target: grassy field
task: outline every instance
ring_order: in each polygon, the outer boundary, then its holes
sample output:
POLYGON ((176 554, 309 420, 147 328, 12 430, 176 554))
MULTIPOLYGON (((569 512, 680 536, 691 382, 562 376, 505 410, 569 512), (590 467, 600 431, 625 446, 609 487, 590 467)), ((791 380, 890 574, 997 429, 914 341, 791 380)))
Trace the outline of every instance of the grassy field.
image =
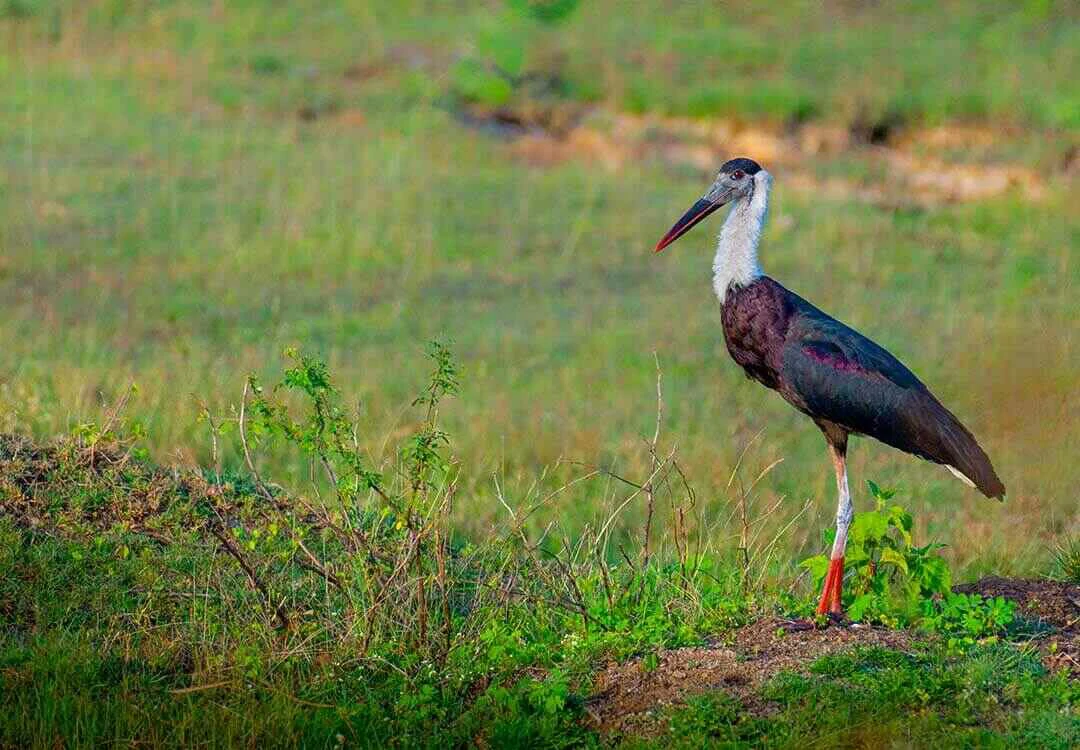
MULTIPOLYGON (((439 429, 430 415, 404 446, 401 471, 365 480, 383 502, 358 502, 349 455, 333 447, 335 430, 307 422, 293 437, 316 450, 342 479, 336 499, 285 495, 268 478, 162 468, 140 460, 132 446, 91 435, 46 444, 0 435, 0 746, 307 747, 805 747, 808 740, 826 747, 1075 747, 1080 737, 1080 634, 1074 611, 1080 590, 1080 544, 1060 547, 1056 581, 985 580, 971 592, 950 590, 947 564, 919 540, 904 541, 911 517, 891 504, 856 517, 849 546, 848 610, 861 625, 809 627, 810 596, 762 575, 763 562, 711 555, 679 528, 653 528, 683 541, 666 559, 643 541, 621 543, 606 529, 564 544, 558 529, 531 536, 524 528, 525 505, 486 535, 458 536, 448 511, 457 494, 442 468, 445 449, 415 450, 439 429), (625 557, 606 563, 609 544, 625 557)), ((284 425, 274 400, 257 403, 249 429, 284 425)), ((305 364, 289 377, 302 390, 322 379, 305 364)))
MULTIPOLYGON (((454 59, 500 54, 491 28, 512 15, 496 3, 450 14, 408 4, 176 5, 16 3, 6 6, 1 133, 0 269, 3 427, 48 435, 93 420, 133 381, 140 389, 128 409, 145 422, 154 455, 208 459, 209 446, 193 394, 221 413, 237 400, 245 373, 275 371, 288 344, 323 353, 369 416, 368 444, 377 452, 424 375, 416 369, 427 339, 452 340, 467 381, 461 399, 447 415, 471 492, 462 522, 479 529, 497 512, 490 475, 518 496, 560 458, 640 472, 646 461, 640 438, 654 427, 655 353, 664 371, 666 438, 677 445, 700 496, 718 513, 737 457, 746 450, 747 481, 778 458, 784 459, 757 488, 763 500, 815 498, 809 516, 789 540, 793 554, 812 550, 832 514, 831 478, 817 431, 773 396, 753 386, 728 362, 707 277, 711 253, 708 231, 659 258, 649 248, 731 152, 715 143, 704 168, 648 152, 610 169, 587 155, 538 166, 515 156, 515 144, 463 125, 456 113, 454 59)), ((852 474, 902 488, 969 572, 1030 570, 1046 559, 1048 541, 1075 523, 1076 464, 1067 440, 1077 415, 1075 171, 1066 166, 1077 141, 1077 97, 1069 82, 1080 28, 1067 5, 1010 10, 960 2, 939 34, 924 34, 934 7, 837 9, 825 16, 792 4, 763 17, 685 9, 663 24, 664 10, 637 3, 629 16, 587 2, 561 26, 510 25, 528 53, 521 69, 553 69, 565 79, 558 104, 577 105, 584 89, 604 112, 637 108, 749 122, 783 135, 801 116, 844 128, 854 122, 931 124, 950 117, 992 118, 989 133, 912 157, 964 164, 1022 164, 1039 175, 1038 200, 1012 189, 977 201, 922 203, 919 188, 896 186, 880 201, 859 197, 888 181, 888 169, 870 148, 845 148, 774 165, 778 193, 762 259, 768 272, 900 354, 980 436, 1009 487, 1010 503, 992 507, 937 470, 873 444, 855 447, 852 474), (694 86, 739 91, 702 111, 686 102, 709 97, 694 86), (779 93, 763 105, 765 83, 813 99, 812 111, 779 93), (847 194, 825 189, 838 179, 855 185, 847 194)), ((586 484, 567 512, 583 523, 605 499, 604 486, 586 484)), ((546 474, 551 487, 576 475, 566 466, 546 474)))
MULTIPOLYGON (((325 358, 361 427, 358 445, 388 472, 402 460, 396 448, 423 418, 410 404, 428 379, 427 341, 447 341, 460 366, 461 390, 440 409, 440 426, 451 436, 456 495, 447 522, 460 539, 484 539, 516 509, 569 485, 528 519, 534 533, 555 519, 571 545, 613 519, 609 563, 619 560, 618 544, 639 539, 648 507, 597 466, 642 483, 655 468, 647 443, 656 428, 657 362, 662 373, 661 456, 673 450, 695 496, 688 527, 724 567, 736 558, 741 497, 755 530, 761 575, 776 595, 798 577, 796 561, 819 552, 834 509, 832 474, 818 430, 729 362, 709 281, 712 232, 699 230, 659 257, 650 248, 731 155, 758 157, 776 177, 774 206, 761 256, 766 272, 897 353, 972 429, 991 455, 1010 493, 1004 506, 984 500, 939 469, 868 441, 856 441, 849 463, 858 510, 873 507, 863 480, 898 488, 920 540, 941 542, 956 579, 1050 572, 1054 546, 1080 533, 1074 436, 1080 422, 1077 283, 1080 127, 1080 15, 1072 3, 775 3, 763 11, 694 3, 584 2, 559 22, 529 19, 523 2, 194 2, 0 0, 0 433, 93 435, 112 419, 154 460, 236 477, 248 474, 234 430, 214 446, 209 423, 234 424, 248 372, 275 383, 288 346, 325 358)), ((260 471, 293 492, 328 491, 302 452, 268 441, 256 453, 260 471)), ((656 523, 660 559, 676 554, 673 510, 661 502, 656 523)))

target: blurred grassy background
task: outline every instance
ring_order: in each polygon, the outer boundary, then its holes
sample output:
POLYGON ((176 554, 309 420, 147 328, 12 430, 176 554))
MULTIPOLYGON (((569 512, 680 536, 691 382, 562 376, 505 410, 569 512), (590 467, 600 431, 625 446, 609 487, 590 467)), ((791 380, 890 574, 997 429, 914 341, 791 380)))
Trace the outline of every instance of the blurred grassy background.
MULTIPOLYGON (((477 530, 500 512, 490 477, 498 472, 510 497, 559 485, 583 470, 565 465, 540 476, 562 456, 643 477, 654 420, 655 351, 664 370, 665 439, 677 445, 709 519, 726 518, 730 475, 743 450, 745 483, 778 458, 785 459, 754 489, 759 509, 788 497, 780 525, 809 497, 812 511, 784 541, 789 557, 816 551, 835 508, 831 474, 818 430, 728 362, 709 280, 711 232, 699 231, 659 258, 650 248, 737 147, 768 164, 778 182, 762 260, 769 274, 887 346, 918 373, 982 440, 1011 492, 1004 507, 983 500, 939 469, 870 442, 856 443, 850 468, 864 504, 863 479, 900 487, 931 538, 948 543, 961 570, 1023 573, 1043 565, 1053 539, 1078 530, 1076 438, 1080 415, 1076 300, 1080 142, 1080 14, 1075 3, 784 2, 753 9, 701 3, 531 2, 64 2, 0 0, 0 351, 0 429, 51 434, 94 419, 133 381, 140 388, 128 411, 146 423, 155 457, 207 461, 210 447, 192 394, 226 414, 249 370, 271 377, 287 344, 327 356, 345 390, 362 398, 373 452, 411 416, 405 408, 424 379, 423 343, 438 335, 453 342, 467 386, 446 414, 463 472, 462 526, 477 530), (976 187, 938 189, 943 164, 976 187), (565 6, 565 19, 537 18, 551 6, 565 6), (1000 177, 1003 189, 979 190, 1000 177)), ((606 512, 611 488, 596 482, 577 486, 559 510, 572 527, 606 512)), ((273 475, 299 483, 307 471, 296 458, 270 456, 273 475)))

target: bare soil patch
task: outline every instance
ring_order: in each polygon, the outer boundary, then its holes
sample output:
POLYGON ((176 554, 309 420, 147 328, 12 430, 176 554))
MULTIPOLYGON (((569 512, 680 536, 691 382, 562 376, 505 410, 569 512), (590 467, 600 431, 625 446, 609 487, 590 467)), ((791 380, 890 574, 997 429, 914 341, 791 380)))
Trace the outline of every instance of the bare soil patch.
POLYGON ((595 679, 595 692, 587 704, 591 722, 599 731, 639 734, 651 734, 660 731, 664 724, 663 710, 698 694, 721 689, 736 697, 753 713, 768 714, 772 706, 758 697, 758 689, 771 678, 783 671, 805 672, 809 665, 822 656, 859 646, 877 646, 906 652, 918 638, 908 632, 868 626, 829 627, 820 629, 789 630, 782 620, 771 618, 748 625, 737 632, 732 644, 679 649, 661 652, 650 669, 645 659, 635 659, 622 664, 609 664, 595 679))
MULTIPOLYGON (((861 646, 872 646, 908 652, 921 640, 917 632, 856 625, 797 630, 781 619, 769 618, 739 629, 730 643, 661 651, 651 661, 641 657, 621 664, 607 664, 597 676, 587 708, 592 726, 604 733, 651 735, 664 730, 666 710, 700 694, 720 689, 738 699, 753 714, 766 715, 774 708, 759 696, 759 689, 775 675, 787 671, 806 674, 810 664, 823 656, 861 646)), ((1051 670, 1065 669, 1074 677, 1080 677, 1080 586, 1054 581, 991 577, 955 588, 958 593, 978 593, 987 597, 999 596, 1017 602, 1020 615, 1048 629, 1032 641, 1039 647, 1044 665, 1051 670)))
POLYGON ((1080 634, 1080 585, 1065 582, 1035 579, 1014 579, 991 576, 974 583, 953 587, 957 593, 977 593, 986 597, 1000 596, 1017 603, 1019 611, 1023 616, 1049 625, 1065 633, 1080 634))
MULTIPOLYGON (((881 141, 866 141, 844 127, 808 123, 793 129, 764 125, 752 125, 729 119, 699 120, 595 111, 585 116, 579 109, 570 117, 563 117, 558 128, 550 128, 535 117, 518 122, 509 147, 512 157, 536 167, 548 167, 571 161, 583 161, 615 172, 633 163, 651 160, 711 175, 726 158, 746 153, 774 169, 784 169, 785 183, 798 191, 829 199, 848 199, 890 207, 909 205, 924 207, 984 200, 1010 191, 1027 200, 1038 200, 1045 192, 1045 177, 1030 165, 979 160, 957 161, 954 152, 960 145, 983 146, 996 135, 987 129, 957 127, 908 128, 900 135, 881 141), (861 179, 818 176, 814 164, 823 156, 857 152, 877 168, 861 179)), ((506 112, 491 114, 491 121, 502 123, 506 112)))

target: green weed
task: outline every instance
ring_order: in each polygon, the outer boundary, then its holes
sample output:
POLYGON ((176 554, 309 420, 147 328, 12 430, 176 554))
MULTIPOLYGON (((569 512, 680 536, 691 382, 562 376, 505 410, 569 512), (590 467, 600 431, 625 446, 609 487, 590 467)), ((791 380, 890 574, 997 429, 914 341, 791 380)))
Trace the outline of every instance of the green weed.
MULTIPOLYGON (((875 510, 856 514, 850 527, 845 557, 845 603, 847 615, 856 621, 878 622, 893 626, 918 624, 930 630, 955 636, 958 643, 1002 633, 1013 622, 1015 605, 999 597, 990 599, 977 595, 952 594, 952 574, 945 559, 935 553, 945 545, 937 544, 915 546, 912 535, 913 521, 911 514, 901 505, 889 504, 896 492, 882 489, 869 480, 868 485, 877 505, 875 510)), ((810 571, 819 587, 828 569, 828 557, 820 555, 801 561, 800 565, 810 571)))

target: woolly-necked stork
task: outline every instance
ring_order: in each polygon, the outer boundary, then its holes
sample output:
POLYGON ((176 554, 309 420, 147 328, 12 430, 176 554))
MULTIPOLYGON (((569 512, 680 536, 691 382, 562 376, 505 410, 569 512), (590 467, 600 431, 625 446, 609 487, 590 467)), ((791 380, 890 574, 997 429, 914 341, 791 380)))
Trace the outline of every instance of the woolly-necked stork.
POLYGON ((846 469, 848 435, 865 434, 898 449, 945 466, 953 474, 988 497, 1002 499, 1006 490, 986 455, 973 436, 907 367, 882 347, 822 311, 761 272, 757 252, 768 209, 772 176, 757 163, 745 157, 725 162, 714 184, 675 224, 656 246, 658 253, 726 203, 733 204, 721 230, 713 266, 714 288, 722 306, 721 319, 728 352, 748 377, 776 391, 795 408, 809 416, 823 432, 834 468, 839 496, 835 539, 817 612, 842 614, 841 594, 846 541, 853 510, 846 469))

